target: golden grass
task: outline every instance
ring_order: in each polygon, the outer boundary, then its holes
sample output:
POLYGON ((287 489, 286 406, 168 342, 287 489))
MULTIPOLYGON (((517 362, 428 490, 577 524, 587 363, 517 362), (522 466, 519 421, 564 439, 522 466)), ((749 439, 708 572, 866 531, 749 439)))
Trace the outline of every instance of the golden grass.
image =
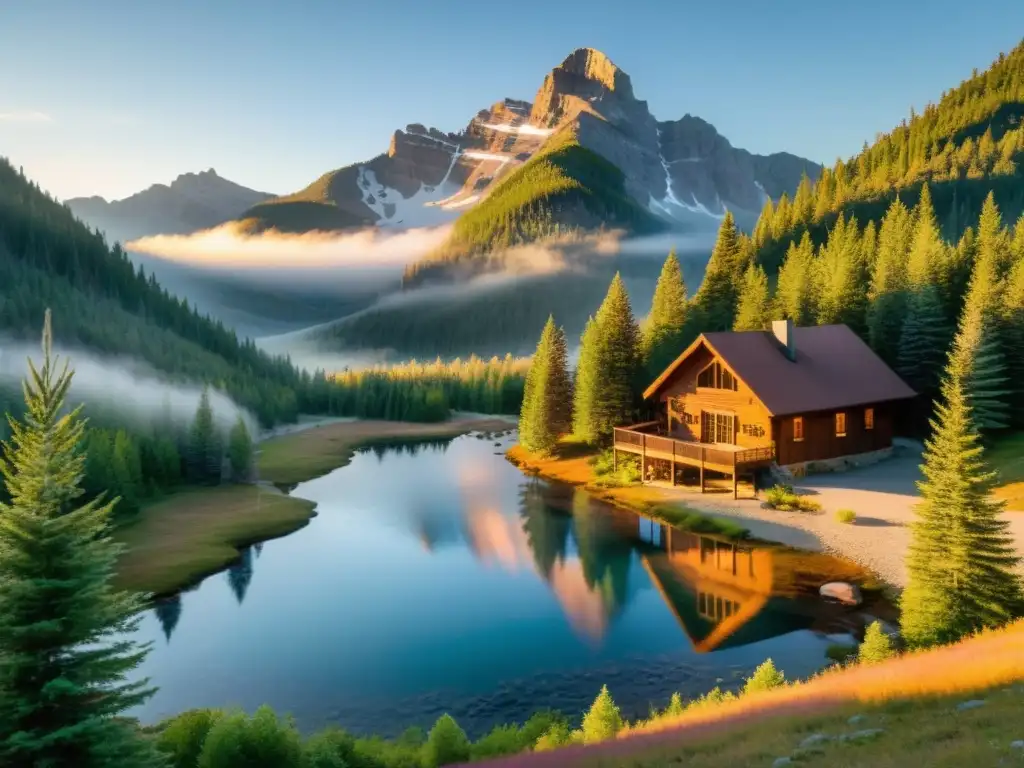
POLYGON ((323 475, 348 463, 357 447, 370 443, 453 437, 472 431, 505 431, 513 426, 507 419, 493 418, 461 419, 437 423, 416 423, 389 421, 363 420, 332 423, 269 439, 260 444, 257 462, 261 479, 280 485, 294 485, 323 475))
POLYGON ((304 526, 315 515, 313 502, 289 497, 275 490, 251 485, 237 485, 181 492, 145 506, 135 521, 115 531, 115 538, 128 547, 118 562, 115 583, 118 587, 135 591, 165 594, 179 590, 227 566, 238 557, 240 547, 288 534, 304 526))

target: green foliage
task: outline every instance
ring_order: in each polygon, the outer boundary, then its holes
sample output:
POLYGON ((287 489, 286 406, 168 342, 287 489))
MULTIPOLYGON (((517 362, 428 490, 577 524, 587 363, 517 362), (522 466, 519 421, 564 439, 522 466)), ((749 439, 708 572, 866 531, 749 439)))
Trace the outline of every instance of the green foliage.
POLYGON ((745 271, 739 291, 738 305, 733 330, 742 331, 764 330, 768 326, 770 319, 770 295, 767 277, 762 267, 751 263, 745 271))
POLYGON ((814 269, 817 319, 818 324, 843 323, 860 333, 864 330, 866 267, 857 221, 852 218, 847 221, 841 213, 833 226, 826 243, 820 250, 814 269))
POLYGON ((698 533, 718 534, 733 539, 740 540, 748 538, 750 534, 748 529, 728 519, 707 514, 685 507, 670 505, 659 505, 650 509, 648 513, 653 517, 660 519, 677 529, 698 533))
POLYGON ((1006 278, 1000 311, 999 325, 1000 337, 1003 342, 1010 393, 1009 397, 1011 421, 1015 428, 1024 428, 1024 216, 1017 224, 1015 241, 1021 239, 1021 245, 1013 255, 1013 264, 1006 278))
POLYGON ((303 768, 303 750, 300 736, 293 723, 279 718, 270 707, 262 706, 251 717, 243 712, 227 713, 216 719, 207 735, 196 768, 303 768))
POLYGON ((574 740, 573 734, 567 722, 556 722, 538 738, 534 745, 533 750, 537 752, 551 751, 572 744, 574 740))
POLYGON ((995 476, 986 465, 978 429, 972 413, 968 388, 983 340, 975 324, 962 327, 949 358, 948 364, 922 465, 921 500, 916 510, 907 562, 909 581, 901 597, 901 626, 904 639, 912 648, 953 641, 981 629, 1002 624, 1024 612, 1024 588, 1015 570, 1018 563, 1007 522, 1000 516, 1003 504, 991 496, 995 476))
POLYGON ((214 709, 187 710, 162 724, 156 738, 156 747, 170 760, 170 768, 196 768, 203 746, 211 728, 224 713, 214 709))
POLYGON ((328 377, 319 375, 310 389, 310 396, 320 411, 340 416, 354 416, 359 418, 433 422, 445 420, 452 410, 497 414, 518 413, 521 408, 525 379, 531 360, 508 356, 486 360, 475 357, 446 363, 438 359, 430 363, 411 361, 404 364, 337 373, 328 377))
POLYGON ((502 250, 549 236, 570 235, 599 225, 642 233, 658 232, 662 226, 656 217, 640 206, 626 193, 622 171, 601 156, 581 146, 571 132, 567 130, 550 138, 542 150, 494 184, 485 198, 458 218, 447 242, 436 252, 407 268, 405 278, 407 284, 415 284, 457 266, 471 270, 494 265, 478 257, 482 254, 502 250))
POLYGON ((7 765, 44 766, 152 766, 156 762, 154 749, 122 715, 150 697, 145 680, 128 683, 126 679, 149 651, 125 638, 137 629, 142 602, 138 596, 113 591, 109 581, 120 550, 110 537, 111 503, 78 503, 85 460, 81 450, 85 427, 78 408, 62 416, 65 399, 73 374, 51 356, 51 319, 47 311, 44 324, 41 367, 30 362, 30 374, 24 385, 26 414, 22 421, 11 421, 12 437, 3 446, 0 468, 11 503, 0 505, 0 730, 0 763, 7 765))
POLYGON ((798 326, 807 325, 815 315, 815 303, 813 266, 815 256, 814 247, 809 236, 806 232, 798 245, 794 243, 790 245, 778 274, 773 304, 775 316, 780 319, 790 319, 798 326))
POLYGON ((220 480, 223 454, 220 436, 215 424, 208 389, 203 389, 189 435, 188 458, 189 479, 193 482, 201 484, 217 484, 220 480))
POLYGON ((855 523, 857 516, 855 511, 851 509, 844 509, 836 510, 835 517, 836 521, 843 524, 851 524, 855 523))
POLYGON ((251 477, 253 469, 253 442, 243 418, 239 417, 229 434, 228 449, 228 454, 233 478, 237 481, 245 481, 251 477))
POLYGON ((894 366, 899 348, 899 342, 906 305, 907 260, 911 243, 912 227, 911 213, 900 199, 895 199, 884 216, 879 232, 877 252, 873 255, 867 310, 867 333, 870 346, 888 363, 894 366))
POLYGON ((593 744, 613 738, 624 725, 619 710, 605 685, 584 717, 582 722, 583 744, 593 744))
POLYGON ((532 748, 549 733, 564 733, 568 739, 569 731, 568 723, 562 715, 549 711, 541 711, 533 715, 523 726, 513 725, 498 725, 474 743, 471 748, 471 759, 478 760, 520 753, 532 748))
POLYGON ((519 422, 519 441, 528 451, 544 454, 549 453, 555 446, 560 436, 571 429, 571 384, 568 372, 568 351, 564 332, 555 326, 553 317, 549 317, 541 336, 526 379, 519 422))
POLYGON ((733 324, 739 287, 747 264, 741 235, 731 212, 727 212, 722 220, 715 245, 707 265, 703 281, 693 299, 692 311, 701 331, 713 331, 730 330, 733 324))
POLYGON ((440 717, 429 733, 424 749, 425 763, 429 768, 467 761, 470 756, 470 744, 464 732, 450 715, 445 714, 440 717))
POLYGON ((641 328, 641 355, 648 378, 654 379, 683 349, 682 335, 687 315, 687 306, 686 288, 681 267, 674 248, 668 255, 664 263, 654 291, 651 309, 641 328))
POLYGON ((640 458, 634 455, 622 454, 618 455, 618 466, 616 470, 613 449, 608 448, 591 457, 588 461, 597 479, 595 484, 604 487, 621 487, 638 484, 641 480, 640 458))
POLYGON ((840 664, 845 664, 851 660, 856 659, 858 652, 858 647, 856 646, 843 643, 831 643, 826 649, 826 656, 827 658, 840 664))
POLYGON ((580 354, 576 372, 573 423, 574 434, 585 441, 599 443, 610 439, 613 428, 629 421, 633 413, 638 371, 638 330, 621 276, 616 274, 609 288, 608 293, 596 316, 582 337, 580 354))
POLYGON ((784 674, 775 667, 773 661, 769 658, 758 667, 750 678, 746 680, 742 692, 744 696, 763 692, 784 686, 786 682, 784 674))
POLYGON ((807 497, 797 494, 790 485, 776 485, 765 491, 765 503, 771 508, 782 511, 802 511, 813 512, 820 511, 821 504, 807 497))
POLYGON ((864 640, 860 645, 857 652, 858 662, 862 664, 873 664, 892 658, 896 655, 890 638, 884 631, 880 622, 874 621, 867 627, 864 640))

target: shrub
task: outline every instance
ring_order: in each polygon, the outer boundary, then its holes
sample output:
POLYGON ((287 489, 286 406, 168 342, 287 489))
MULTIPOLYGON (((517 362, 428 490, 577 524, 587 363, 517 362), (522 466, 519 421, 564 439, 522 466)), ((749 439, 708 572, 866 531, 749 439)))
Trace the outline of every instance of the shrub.
POLYGON ((774 689, 785 685, 785 676, 781 671, 777 670, 771 658, 769 658, 757 668, 751 677, 746 680, 742 693, 744 695, 754 694, 774 689))
POLYGON ((536 739, 525 741, 524 736, 517 725, 499 725, 471 745, 471 756, 473 760, 516 754, 532 744, 536 739))
POLYGON ((355 748, 356 740, 348 733, 338 727, 330 727, 313 735, 305 742, 303 749, 306 762, 306 768, 361 768, 368 761, 361 761, 355 758, 355 748))
POLYGON ((185 712, 171 719, 163 726, 156 739, 157 747, 169 758, 171 768, 196 768, 207 736, 211 728, 223 714, 220 710, 206 709, 197 709, 185 712))
POLYGON ((663 505, 651 508, 649 514, 678 529, 698 533, 713 533, 723 535, 735 539, 744 539, 749 537, 749 530, 730 520, 701 513, 685 507, 663 505))
POLYGON ((841 523, 846 524, 853 524, 856 519, 856 512, 850 509, 839 509, 835 514, 836 520, 841 523))
POLYGON ((546 732, 537 739, 533 747, 534 751, 550 751, 573 743, 573 734, 566 722, 557 722, 550 727, 546 732))
POLYGON ((439 718, 429 733, 424 749, 425 764, 431 768, 467 761, 470 756, 470 743, 465 733, 450 715, 446 714, 439 718))
POLYGON ((876 621, 870 624, 865 633, 865 638, 858 651, 858 661, 863 664, 871 664, 884 661, 896 655, 890 638, 884 631, 880 622, 876 621))
POLYGON ((592 468, 596 479, 595 484, 600 486, 609 487, 625 486, 639 483, 641 479, 640 459, 635 456, 620 454, 618 460, 618 469, 614 470, 614 459, 612 449, 606 449, 590 458, 588 462, 592 468))
POLYGON ((790 485, 777 485, 765 491, 766 504, 771 508, 782 511, 805 511, 812 512, 821 510, 821 504, 807 497, 797 494, 790 485))
POLYGON ((272 709, 264 705, 250 718, 243 712, 226 714, 216 719, 207 736, 197 764, 198 768, 301 768, 303 760, 303 750, 298 732, 291 721, 279 719, 272 709))
POLYGON ((619 709, 615 704, 608 690, 607 685, 604 685, 582 722, 583 744, 590 744, 597 743, 612 738, 622 728, 623 724, 619 709))
POLYGON ((681 715, 685 710, 681 695, 678 693, 672 693, 669 704, 661 715, 667 717, 671 717, 681 715))

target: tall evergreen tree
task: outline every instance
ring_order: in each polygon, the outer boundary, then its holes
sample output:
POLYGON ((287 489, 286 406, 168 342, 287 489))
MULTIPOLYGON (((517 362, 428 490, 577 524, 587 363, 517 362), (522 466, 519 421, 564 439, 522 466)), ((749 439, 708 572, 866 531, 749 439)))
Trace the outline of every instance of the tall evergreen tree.
POLYGON ((815 268, 817 304, 817 323, 822 324, 843 323, 858 331, 863 330, 865 305, 865 272, 857 219, 846 220, 841 213, 829 235, 827 243, 820 251, 815 268))
POLYGON ((760 265, 751 264, 747 269, 740 290, 737 312, 733 330, 739 331, 762 330, 766 328, 770 320, 770 296, 767 276, 760 265))
POLYGON ((541 335, 527 376, 519 424, 519 441, 528 451, 539 453, 547 453, 554 449, 560 436, 570 429, 571 390, 567 366, 567 346, 563 330, 555 325, 553 316, 549 316, 541 335))
POLYGON ((1006 520, 1001 517, 1004 503, 992 497, 995 475, 985 464, 979 433, 974 421, 967 386, 983 341, 979 323, 963 325, 951 351, 942 389, 942 397, 932 421, 932 435, 927 442, 922 469, 925 479, 920 483, 921 501, 917 506, 907 563, 909 580, 901 598, 901 630, 906 641, 913 647, 949 642, 981 629, 1000 625, 1024 613, 1024 588, 1015 569, 1019 562, 1006 520))
POLYGON ((597 366, 599 353, 599 331, 595 317, 589 317, 582 333, 579 352, 573 378, 573 436, 586 443, 595 443, 597 439, 594 413, 598 382, 597 366))
POLYGON ((613 428, 629 422, 633 413, 638 370, 639 332, 625 286, 620 275, 616 273, 596 317, 599 341, 597 362, 598 384, 595 400, 594 416, 599 439, 604 440, 611 438, 613 428))
POLYGON ((805 232, 799 243, 790 245, 778 275, 772 313, 783 319, 790 319, 798 326, 806 325, 812 320, 815 311, 813 269, 815 256, 812 242, 809 234, 805 232))
POLYGON ((693 309, 699 316, 699 325, 702 331, 718 331, 731 329, 735 312, 739 284, 746 265, 742 263, 743 257, 739 234, 732 212, 726 212, 719 229, 717 239, 705 271, 703 281, 693 300, 693 309))
POLYGON ((50 313, 46 313, 42 342, 43 360, 39 369, 32 362, 24 390, 27 412, 21 422, 10 419, 12 439, 4 445, 0 465, 11 503, 0 505, 0 764, 14 767, 73 766, 77 768, 150 768, 161 763, 149 742, 122 715, 151 696, 145 681, 126 682, 126 678, 144 658, 149 649, 125 638, 136 630, 143 602, 137 596, 113 591, 109 581, 121 548, 111 538, 110 516, 115 502, 77 504, 85 461, 81 448, 86 426, 78 408, 61 415, 73 374, 53 358, 50 313))
POLYGON ((650 312, 642 326, 641 341, 641 352, 646 371, 649 376, 657 376, 681 351, 682 334, 687 315, 687 305, 686 288, 679 261, 673 248, 665 260, 655 288, 650 312))
POLYGON ((239 416, 229 435, 228 455, 233 479, 237 482, 245 482, 251 478, 253 470, 253 442, 247 426, 243 418, 239 416))
POLYGON ((866 319, 869 343, 876 352, 891 365, 895 364, 899 347, 899 338, 906 311, 906 262, 911 240, 911 213, 898 197, 890 206, 882 222, 878 237, 877 254, 872 266, 866 319))
POLYGON ((190 473, 194 481, 200 483, 216 484, 220 481, 222 454, 219 437, 213 417, 208 388, 204 388, 201 394, 189 436, 189 457, 190 473))

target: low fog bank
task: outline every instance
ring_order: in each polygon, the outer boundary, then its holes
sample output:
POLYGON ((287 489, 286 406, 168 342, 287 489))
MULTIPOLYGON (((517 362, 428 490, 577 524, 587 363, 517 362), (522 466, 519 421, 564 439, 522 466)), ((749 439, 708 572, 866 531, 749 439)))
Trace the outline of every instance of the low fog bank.
MULTIPOLYGON (((68 397, 69 406, 86 402, 85 415, 95 414, 99 410, 136 423, 151 423, 169 416, 182 425, 190 423, 194 417, 202 391, 198 386, 174 383, 144 363, 132 359, 104 357, 79 349, 68 349, 54 345, 54 351, 59 355, 58 366, 62 369, 65 359, 74 373, 68 397)), ((21 382, 28 374, 28 357, 40 366, 42 357, 39 345, 0 338, 0 386, 14 386, 20 390, 21 382)), ((252 434, 257 435, 258 420, 223 393, 211 388, 209 394, 215 422, 221 430, 228 431, 241 415, 252 434)))

